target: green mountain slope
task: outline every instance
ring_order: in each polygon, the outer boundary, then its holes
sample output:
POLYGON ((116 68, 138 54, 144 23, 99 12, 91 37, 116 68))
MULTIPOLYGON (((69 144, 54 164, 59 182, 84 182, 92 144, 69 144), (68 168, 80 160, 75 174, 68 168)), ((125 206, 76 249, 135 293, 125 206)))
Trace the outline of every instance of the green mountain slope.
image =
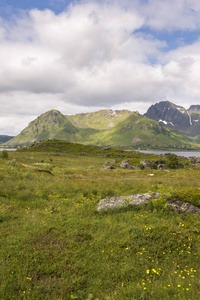
MULTIPOLYGON (((3 145, 8 146, 28 146, 41 140, 56 139, 79 143, 87 145, 107 146, 134 147, 132 148, 144 147, 161 148, 161 147, 190 148, 193 142, 194 144, 193 138, 177 131, 164 127, 156 121, 143 116, 136 112, 131 112, 126 110, 122 111, 102 110, 98 112, 89 114, 80 114, 73 116, 65 116, 56 110, 51 110, 41 115, 33 121, 17 136, 3 145)), ((198 140, 194 141, 198 143, 198 140)))
POLYGON ((112 128, 125 119, 134 113, 128 110, 118 110, 114 111, 109 109, 104 109, 106 110, 101 110, 96 112, 88 113, 83 113, 70 116, 66 116, 74 125, 79 127, 86 128, 91 128, 99 130, 104 130, 112 128))
POLYGON ((8 141, 13 138, 14 138, 14 136, 2 135, 0 135, 0 144, 4 143, 8 141))
POLYGON ((83 142, 87 137, 96 132, 94 129, 80 129, 76 127, 63 115, 59 111, 55 110, 51 110, 41 115, 36 119, 29 124, 21 133, 11 140, 6 143, 6 145, 10 146, 29 145, 37 141, 51 139, 62 139, 76 142, 78 141, 83 142))
POLYGON ((133 114, 117 125, 113 128, 109 130, 105 131, 101 134, 101 138, 102 142, 106 145, 125 146, 141 146, 158 147, 167 146, 171 147, 185 146, 189 145, 193 140, 187 136, 182 133, 176 132, 165 128, 157 122, 151 119, 141 116, 142 115, 133 114))

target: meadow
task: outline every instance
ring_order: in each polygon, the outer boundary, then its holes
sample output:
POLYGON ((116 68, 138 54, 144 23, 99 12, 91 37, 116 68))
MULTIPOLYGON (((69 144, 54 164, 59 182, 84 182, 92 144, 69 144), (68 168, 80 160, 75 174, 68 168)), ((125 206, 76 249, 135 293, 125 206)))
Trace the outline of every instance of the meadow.
POLYGON ((194 300, 200 298, 200 216, 173 213, 166 205, 166 200, 175 195, 183 200, 194 202, 199 206, 200 192, 200 171, 197 167, 165 170, 135 170, 121 169, 118 164, 128 157, 134 164, 145 158, 155 160, 159 158, 154 155, 147 155, 113 149, 107 150, 79 145, 52 143, 16 151, 10 151, 5 155, 0 154, 0 299, 50 299, 118 300, 129 299, 189 299, 194 300), (96 209, 99 201, 106 197, 135 194, 148 192, 160 192, 160 199, 152 201, 148 206, 136 207, 98 213, 96 209), (105 170, 100 168, 109 161, 116 167, 112 170, 105 170), (147 175, 153 173, 152 177, 147 175))

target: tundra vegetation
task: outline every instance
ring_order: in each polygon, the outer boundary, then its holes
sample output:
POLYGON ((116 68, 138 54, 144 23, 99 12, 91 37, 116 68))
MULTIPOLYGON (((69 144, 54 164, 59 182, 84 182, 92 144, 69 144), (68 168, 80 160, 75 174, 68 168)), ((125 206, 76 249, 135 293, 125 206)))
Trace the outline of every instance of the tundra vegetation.
POLYGON ((133 165, 138 165, 142 159, 154 161, 162 159, 155 155, 150 155, 134 152, 128 152, 118 149, 104 149, 59 141, 46 141, 28 148, 9 152, 7 157, 0 156, 0 293, 0 299, 107 299, 113 300, 132 299, 200 299, 200 288, 199 264, 200 258, 200 215, 176 214, 165 205, 168 198, 191 202, 200 208, 200 171, 198 165, 193 165, 184 158, 165 156, 169 170, 157 170, 154 163, 152 169, 123 169, 118 166, 124 159, 133 165), (161 198, 155 199, 146 206, 139 206, 97 213, 98 202, 103 198, 114 196, 128 195, 147 192, 158 192, 161 198), (116 168, 109 170, 100 168, 106 164, 111 164, 116 168), (148 176, 150 172, 153 176, 148 176))

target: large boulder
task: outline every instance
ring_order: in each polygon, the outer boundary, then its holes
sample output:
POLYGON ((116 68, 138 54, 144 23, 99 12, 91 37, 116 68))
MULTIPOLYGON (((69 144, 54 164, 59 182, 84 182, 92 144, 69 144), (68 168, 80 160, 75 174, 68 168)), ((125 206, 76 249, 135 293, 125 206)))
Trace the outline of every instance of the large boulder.
POLYGON ((126 169, 134 169, 134 165, 133 167, 131 164, 130 165, 128 160, 124 160, 126 161, 122 161, 120 164, 120 167, 126 169))
POLYGON ((167 202, 168 207, 171 207, 174 212, 177 213, 191 213, 196 215, 200 213, 200 209, 192 204, 188 202, 184 202, 179 200, 171 200, 167 202))
POLYGON ((139 165, 142 165, 146 170, 146 168, 151 169, 152 167, 152 162, 147 160, 144 160, 140 161, 139 165))
POLYGON ((102 166, 101 169, 109 170, 114 169, 115 169, 115 167, 110 165, 105 165, 107 166, 102 166))
POLYGON ((195 157, 189 157, 186 159, 192 163, 192 164, 196 164, 197 160, 197 157, 193 156, 195 157))
POLYGON ((157 193, 149 194, 151 193, 143 193, 145 194, 140 194, 121 196, 117 197, 105 198, 101 200, 100 201, 98 205, 97 210, 98 212, 103 210, 106 211, 109 209, 111 209, 125 207, 136 205, 148 204, 149 201, 154 198, 159 198, 159 194, 157 193))

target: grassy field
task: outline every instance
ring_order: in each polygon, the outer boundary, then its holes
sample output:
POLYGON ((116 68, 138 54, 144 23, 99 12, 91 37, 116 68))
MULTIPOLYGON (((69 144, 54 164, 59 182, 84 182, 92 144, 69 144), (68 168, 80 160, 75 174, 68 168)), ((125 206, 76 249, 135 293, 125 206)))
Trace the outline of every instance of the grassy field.
POLYGON ((176 214, 165 207, 165 196, 170 197, 173 193, 180 194, 191 202, 200 192, 200 169, 190 167, 166 171, 150 170, 128 170, 118 168, 119 163, 127 157, 135 164, 146 157, 156 160, 156 156, 139 154, 117 150, 102 150, 96 147, 89 147, 78 145, 62 145, 54 143, 53 147, 49 145, 22 151, 9 151, 7 158, 0 154, 0 295, 0 299, 81 299, 102 299, 109 300, 138 299, 189 299, 194 300, 200 298, 200 216, 176 214), (97 205, 100 199, 107 197, 133 194, 158 191, 161 195, 160 199, 147 206, 97 213, 97 205), (111 170, 104 170, 100 168, 110 160, 117 169, 111 170), (83 151, 88 155, 79 155, 83 151), (153 173, 153 178, 147 175, 153 173))

